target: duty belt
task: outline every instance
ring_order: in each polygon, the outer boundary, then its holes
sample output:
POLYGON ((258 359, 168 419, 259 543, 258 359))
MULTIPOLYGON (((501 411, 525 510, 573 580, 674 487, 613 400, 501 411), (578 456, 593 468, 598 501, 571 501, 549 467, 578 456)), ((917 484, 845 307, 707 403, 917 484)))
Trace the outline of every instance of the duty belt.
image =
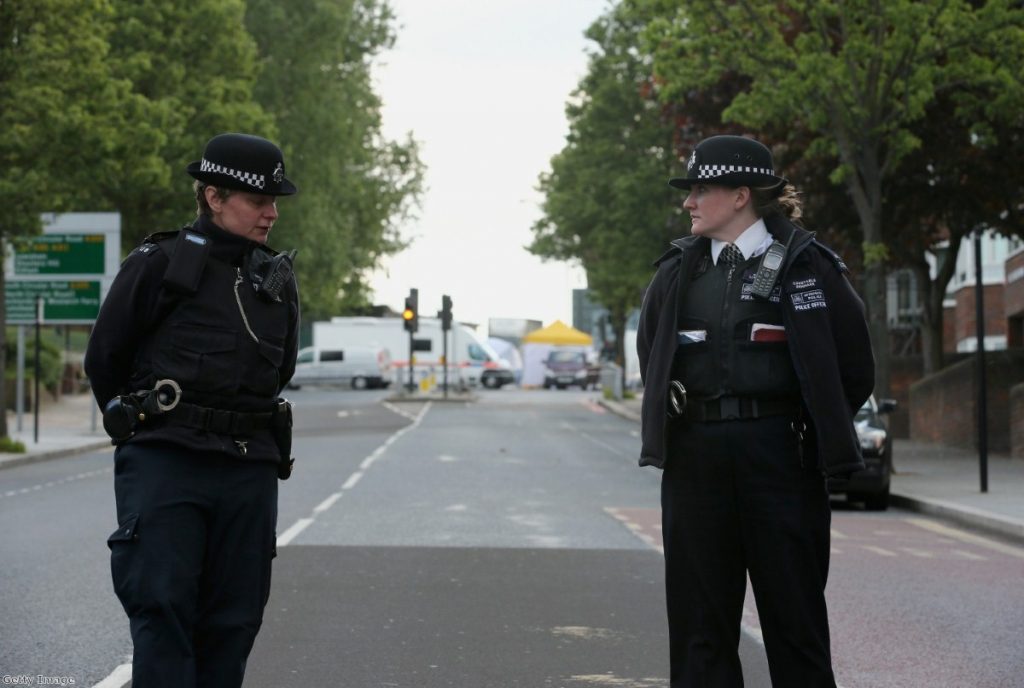
POLYGON ((195 428, 215 433, 236 436, 247 436, 258 430, 271 428, 274 412, 240 412, 204 407, 186 403, 179 403, 174 409, 163 414, 163 418, 170 424, 195 428))
POLYGON ((752 419, 781 415, 797 415, 801 409, 799 401, 788 399, 761 399, 750 397, 727 396, 714 399, 690 399, 686 407, 684 415, 690 422, 705 422, 752 419))

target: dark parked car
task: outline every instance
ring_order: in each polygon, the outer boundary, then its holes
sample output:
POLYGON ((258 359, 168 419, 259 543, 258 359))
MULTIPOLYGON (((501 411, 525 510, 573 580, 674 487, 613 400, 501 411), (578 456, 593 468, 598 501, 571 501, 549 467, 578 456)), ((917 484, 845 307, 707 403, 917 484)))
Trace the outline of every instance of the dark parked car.
POLYGON ((586 352, 578 351, 556 351, 550 352, 545 362, 545 371, 544 388, 548 389, 553 386, 562 389, 576 385, 583 389, 590 387, 596 389, 600 375, 600 367, 586 352))
POLYGON ((892 438, 886 423, 881 417, 895 410, 897 403, 891 399, 884 399, 877 401, 872 395, 855 416, 854 423, 861 447, 866 466, 864 470, 854 473, 849 480, 829 480, 829 489, 832 494, 846 494, 848 500, 864 502, 866 508, 873 510, 886 510, 889 504, 890 481, 892 470, 892 438))

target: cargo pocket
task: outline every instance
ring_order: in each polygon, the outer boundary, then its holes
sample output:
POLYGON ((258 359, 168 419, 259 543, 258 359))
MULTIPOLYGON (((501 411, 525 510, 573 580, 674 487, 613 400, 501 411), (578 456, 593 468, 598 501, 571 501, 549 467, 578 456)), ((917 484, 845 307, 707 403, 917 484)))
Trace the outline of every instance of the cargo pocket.
POLYGON ((237 392, 240 379, 240 372, 236 362, 238 346, 237 334, 231 330, 190 325, 179 325, 171 330, 166 344, 160 347, 153 361, 155 371, 159 377, 168 377, 178 382, 184 389, 220 394, 233 394, 237 392))
POLYGON ((114 589, 123 606, 128 609, 137 582, 133 572, 138 540, 138 525, 139 515, 134 513, 128 515, 119 526, 108 538, 107 543, 111 553, 111 570, 114 589))

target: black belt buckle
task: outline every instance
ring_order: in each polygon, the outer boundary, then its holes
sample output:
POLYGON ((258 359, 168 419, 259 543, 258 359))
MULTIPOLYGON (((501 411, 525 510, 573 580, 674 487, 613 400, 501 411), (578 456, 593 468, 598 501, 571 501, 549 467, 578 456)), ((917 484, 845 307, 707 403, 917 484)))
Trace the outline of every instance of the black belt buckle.
POLYGON ((669 418, 678 418, 684 415, 687 407, 687 393, 685 388, 681 382, 677 380, 670 380, 669 387, 667 414, 669 418))

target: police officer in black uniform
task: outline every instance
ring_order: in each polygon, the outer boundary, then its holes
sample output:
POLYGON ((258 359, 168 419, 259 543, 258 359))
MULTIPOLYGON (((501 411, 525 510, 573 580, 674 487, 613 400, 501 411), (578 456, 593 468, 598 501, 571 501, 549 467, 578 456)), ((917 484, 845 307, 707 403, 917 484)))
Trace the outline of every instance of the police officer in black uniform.
POLYGON ((844 262, 795 222, 801 212, 794 188, 775 174, 771 151, 755 140, 736 136, 715 136, 698 143, 688 162, 687 176, 669 182, 690 192, 683 207, 691 214, 692 235, 673 241, 643 299, 637 345, 644 382, 641 464, 662 467, 662 508, 672 688, 738 687, 744 685, 737 653, 747 575, 752 583, 774 687, 835 688, 824 591, 830 554, 830 510, 825 478, 846 475, 864 466, 851 419, 873 389, 874 366, 863 305, 848 281, 844 262))
POLYGON ((294 372, 299 318, 298 294, 291 267, 294 253, 278 254, 264 244, 277 216, 276 197, 297 192, 286 176, 281 149, 261 137, 226 133, 209 140, 202 159, 189 165, 198 204, 198 219, 181 230, 151 235, 125 259, 100 311, 86 354, 85 367, 115 446, 115 488, 118 528, 108 539, 114 588, 129 618, 134 647, 133 686, 138 688, 194 686, 223 688, 241 685, 247 658, 259 629, 269 592, 277 513, 277 479, 290 475, 290 406, 278 397, 294 372))

